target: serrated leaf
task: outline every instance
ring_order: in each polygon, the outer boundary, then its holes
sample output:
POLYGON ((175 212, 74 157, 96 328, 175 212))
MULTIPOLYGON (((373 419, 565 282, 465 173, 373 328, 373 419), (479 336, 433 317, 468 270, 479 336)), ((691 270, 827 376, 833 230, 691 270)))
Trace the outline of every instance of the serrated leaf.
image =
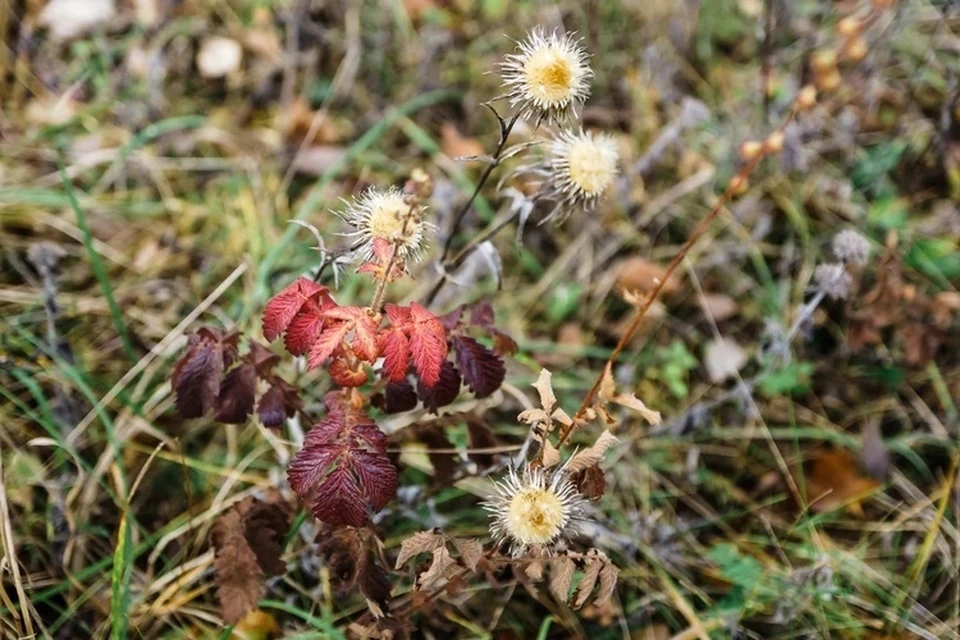
POLYGON ((421 380, 417 387, 417 394, 427 409, 435 414, 438 408, 451 404, 459 394, 461 383, 460 375, 456 368, 449 362, 444 362, 441 367, 438 383, 432 387, 426 387, 421 380))
POLYGON ((443 544, 444 540, 443 536, 435 530, 417 532, 401 542, 401 549, 395 564, 395 568, 399 570, 409 559, 421 553, 433 552, 439 546, 443 544))
POLYGON ((207 327, 202 327, 189 336, 187 350, 174 367, 171 377, 171 383, 175 393, 175 402, 178 412, 185 418, 193 418, 200 417, 213 408, 220 393, 223 372, 237 356, 237 336, 236 332, 224 335, 220 330, 207 327))
POLYGON ((476 397, 483 398, 492 395, 502 384, 505 377, 505 367, 502 359, 491 350, 469 336, 454 336, 451 341, 456 354, 457 365, 463 376, 464 380, 476 397))
POLYGON ((573 605, 575 609, 581 608, 586 602, 593 590, 599 576, 603 563, 601 559, 595 555, 589 555, 585 560, 584 573, 576 589, 573 605))
POLYGON ((561 602, 566 602, 575 570, 576 566, 573 560, 566 556, 562 556, 558 558, 550 561, 550 566, 551 572, 549 584, 549 589, 556 599, 561 602))
POLYGON ((254 364, 242 364, 229 372, 222 382, 216 405, 215 419, 220 422, 228 424, 244 424, 252 412, 255 404, 257 373, 254 364))
POLYGON ((597 595, 593 602, 594 606, 600 606, 610 600, 614 593, 619 573, 619 569, 611 562, 607 559, 603 564, 599 577, 600 585, 597 592, 597 595))
POLYGON ((542 369, 537 380, 532 386, 538 391, 540 399, 541 406, 548 415, 556 404, 556 397, 553 390, 551 381, 552 377, 552 373, 546 369, 542 369))
POLYGON ((432 551, 433 555, 433 559, 430 567, 419 576, 417 580, 417 588, 421 590, 428 590, 438 586, 444 581, 450 577, 450 570, 456 566, 456 561, 452 556, 445 546, 439 546, 432 551))
POLYGON ((288 478, 292 488, 303 500, 311 500, 311 510, 317 518, 332 525, 364 526, 367 522, 367 509, 379 510, 395 495, 398 482, 396 470, 386 454, 386 437, 368 417, 335 404, 326 418, 311 429, 305 439, 303 448, 296 454, 288 469, 288 478))
POLYGON ((262 324, 264 337, 271 342, 287 330, 291 322, 308 300, 316 301, 327 292, 326 288, 304 277, 300 277, 268 302, 263 313, 262 324))

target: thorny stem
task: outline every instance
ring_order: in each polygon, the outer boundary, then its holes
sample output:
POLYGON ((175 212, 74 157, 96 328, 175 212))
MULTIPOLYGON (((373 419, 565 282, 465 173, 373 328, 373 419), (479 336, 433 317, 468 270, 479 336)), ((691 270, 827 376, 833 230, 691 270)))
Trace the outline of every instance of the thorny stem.
MULTIPOLYGON (((509 135, 519 118, 519 111, 507 121, 503 121, 497 114, 501 127, 500 140, 486 167, 480 177, 469 199, 455 214, 452 225, 445 239, 442 253, 439 261, 441 265, 445 265, 452 249, 452 244, 460 225, 495 168, 499 165, 499 160, 505 148, 509 135)), ((438 281, 426 298, 426 305, 431 304, 447 279, 446 271, 442 272, 438 281)), ((462 250, 458 257, 463 254, 462 250)))
MULTIPOLYGON (((569 425, 565 426, 559 437, 557 448, 562 447, 584 417, 594 400, 602 384, 607 367, 611 367, 618 357, 633 338, 647 312, 664 288, 666 283, 677 269, 696 242, 701 238, 713 220, 717 217, 734 195, 735 191, 743 185, 761 161, 770 152, 763 147, 757 155, 746 163, 729 183, 726 189, 710 211, 697 225, 681 248, 668 265, 662 277, 639 306, 629 326, 623 334, 588 392, 569 425)), ((777 131, 781 133, 798 112, 794 109, 777 131)))

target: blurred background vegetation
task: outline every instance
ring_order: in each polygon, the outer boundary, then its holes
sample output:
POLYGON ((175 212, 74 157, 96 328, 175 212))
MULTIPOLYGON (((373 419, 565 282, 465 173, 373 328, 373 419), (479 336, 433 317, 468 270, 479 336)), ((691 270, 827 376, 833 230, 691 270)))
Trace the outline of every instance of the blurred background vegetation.
MULTIPOLYGON (((257 333, 265 299, 318 262, 313 236, 290 220, 310 221, 335 245, 342 226, 329 210, 368 185, 401 184, 415 166, 425 168, 438 183, 430 208, 440 226, 471 191, 480 168, 454 159, 491 150, 498 124, 480 104, 501 94, 496 64, 533 25, 579 32, 597 75, 583 123, 617 136, 624 175, 603 206, 560 227, 529 225, 520 247, 509 230, 498 236, 504 282, 484 277, 447 296, 444 305, 486 296, 521 350, 509 363, 505 393, 474 416, 506 451, 515 451, 527 433, 514 419, 541 366, 551 367, 561 406, 574 410, 630 317, 623 289, 647 291, 738 168, 738 145, 778 126, 819 53, 844 46, 839 21, 871 11, 869 0, 710 0, 511 2, 504 0, 6 0, 0 7, 0 458, 3 480, 0 627, 4 636, 97 637, 344 637, 365 609, 361 598, 334 593, 307 520, 288 543, 288 575, 269 581, 261 610, 232 630, 219 622, 208 533, 216 515, 245 496, 283 485, 292 434, 179 419, 173 410, 168 375, 189 330, 201 321, 257 333)), ((480 581, 425 606, 413 620, 424 637, 765 638, 951 638, 960 624, 958 450, 960 267, 960 8, 947 0, 888 1, 862 29, 863 60, 838 63, 842 82, 823 91, 816 107, 788 128, 783 153, 766 161, 692 252, 614 371, 619 382, 665 416, 658 430, 628 419, 618 431, 624 443, 607 461, 607 489, 584 536, 622 567, 615 601, 576 614, 507 575, 496 588, 480 581), (872 260, 856 276, 850 299, 825 302, 785 340, 809 294, 814 267, 830 258, 830 238, 851 227, 871 240, 872 260)), ((457 535, 485 535, 486 519, 468 487, 454 483, 424 448, 456 449, 457 478, 470 474, 468 420, 458 415, 441 421, 427 443, 399 430, 393 437, 402 471, 400 495, 375 523, 390 553, 409 533, 438 525, 457 535)), ((329 383, 323 374, 290 368, 316 413, 329 383)), ((469 228, 478 229, 505 203, 489 188, 471 212, 469 228)), ((341 285, 340 301, 369 299, 372 283, 352 276, 341 285)), ((394 296, 422 297, 434 277, 428 266, 394 296)), ((407 599, 412 573, 394 575, 395 599, 407 599)))

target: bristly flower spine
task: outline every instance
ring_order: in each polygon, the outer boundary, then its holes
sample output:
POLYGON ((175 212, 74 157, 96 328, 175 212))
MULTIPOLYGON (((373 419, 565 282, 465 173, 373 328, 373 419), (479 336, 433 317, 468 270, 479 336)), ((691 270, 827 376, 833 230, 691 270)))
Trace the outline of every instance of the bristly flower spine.
POLYGON ((561 122, 576 112, 590 95, 590 82, 594 74, 588 63, 588 55, 574 34, 570 33, 545 35, 541 27, 536 27, 523 41, 517 43, 517 53, 507 55, 500 66, 500 73, 507 91, 506 97, 522 118, 530 118, 536 115, 538 121, 561 122))

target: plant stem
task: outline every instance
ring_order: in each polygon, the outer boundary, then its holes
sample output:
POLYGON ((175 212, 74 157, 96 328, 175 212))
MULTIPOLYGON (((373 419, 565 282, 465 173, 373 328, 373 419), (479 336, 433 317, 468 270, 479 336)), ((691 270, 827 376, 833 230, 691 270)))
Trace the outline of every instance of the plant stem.
MULTIPOLYGON (((444 242, 443 250, 439 261, 441 265, 447 266, 447 259, 452 249, 453 241, 462 222, 495 168, 499 165, 499 160, 505 148, 509 135, 519 118, 519 112, 506 121, 500 119, 501 131, 500 139, 490 161, 480 177, 469 199, 454 215, 453 222, 444 242)), ((426 298, 426 305, 431 304, 447 279, 447 275, 444 270, 436 284, 426 298)), ((464 256, 462 250, 458 256, 462 260, 464 256)))

